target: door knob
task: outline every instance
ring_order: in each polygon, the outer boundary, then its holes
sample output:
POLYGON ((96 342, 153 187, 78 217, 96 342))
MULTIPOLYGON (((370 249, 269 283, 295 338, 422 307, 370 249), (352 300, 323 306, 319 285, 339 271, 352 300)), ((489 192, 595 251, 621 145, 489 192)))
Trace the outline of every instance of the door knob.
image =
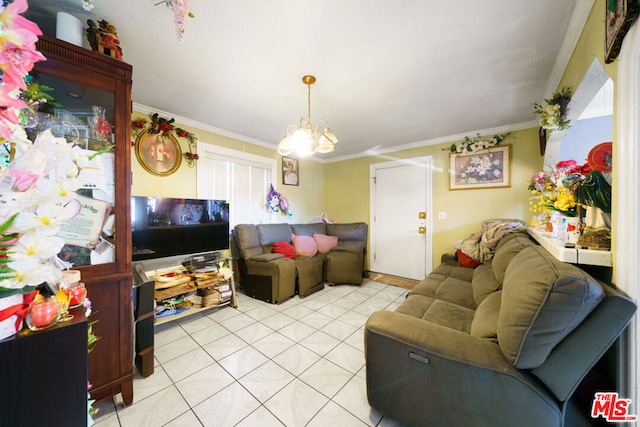
POLYGON ((426 234, 426 227, 419 227, 418 232, 420 234, 426 234))
POLYGON ((418 218, 421 219, 426 219, 426 212, 419 212, 418 218))

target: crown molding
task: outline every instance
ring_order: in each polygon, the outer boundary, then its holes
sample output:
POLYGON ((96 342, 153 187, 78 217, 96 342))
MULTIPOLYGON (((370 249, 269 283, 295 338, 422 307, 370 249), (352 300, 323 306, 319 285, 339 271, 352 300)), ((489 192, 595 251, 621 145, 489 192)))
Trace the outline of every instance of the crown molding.
POLYGON ((152 114, 157 113, 161 116, 174 118, 176 122, 181 124, 229 138, 259 146, 275 150, 277 150, 277 146, 275 144, 266 142, 261 140, 236 133, 197 121, 168 112, 160 110, 141 104, 134 102, 132 107, 135 112, 152 115, 152 114))
POLYGON ((373 149, 360 153, 351 155, 319 160, 322 163, 330 163, 347 160, 371 156, 377 156, 399 151, 437 145, 462 140, 467 136, 479 134, 484 136, 489 135, 502 134, 525 129, 538 128, 539 126, 538 122, 534 120, 516 124, 497 127, 484 129, 468 132, 451 135, 399 145, 377 149, 373 149))

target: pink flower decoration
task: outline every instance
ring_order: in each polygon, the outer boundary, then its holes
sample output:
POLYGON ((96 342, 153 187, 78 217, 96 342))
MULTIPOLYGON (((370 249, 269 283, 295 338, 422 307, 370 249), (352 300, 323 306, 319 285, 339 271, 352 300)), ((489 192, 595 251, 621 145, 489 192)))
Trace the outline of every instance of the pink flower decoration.
POLYGON ((18 121, 18 112, 14 109, 23 109, 27 105, 12 92, 17 88, 26 89, 24 78, 32 69, 35 62, 47 59, 41 53, 36 50, 36 42, 42 33, 36 24, 19 15, 27 10, 27 0, 15 0, 0 11, 0 137, 10 141, 13 127, 18 121))
POLYGON ((176 29, 176 31, 179 41, 182 42, 184 38, 186 32, 186 28, 188 23, 189 12, 190 0, 172 0, 171 3, 172 10, 174 14, 174 22, 176 29))
POLYGON ((38 179, 39 175, 29 171, 23 170, 11 169, 10 174, 15 178, 14 187, 18 189, 18 191, 25 191, 32 187, 38 179))

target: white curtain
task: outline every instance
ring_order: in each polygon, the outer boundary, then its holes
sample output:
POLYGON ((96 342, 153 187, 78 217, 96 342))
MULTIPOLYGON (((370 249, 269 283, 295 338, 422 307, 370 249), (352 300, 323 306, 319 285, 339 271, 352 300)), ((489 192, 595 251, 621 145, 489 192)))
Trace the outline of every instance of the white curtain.
POLYGON ((275 171, 276 160, 233 150, 225 149, 208 144, 198 142, 198 156, 197 187, 198 198, 222 199, 228 201, 230 205, 230 227, 233 228, 237 224, 248 223, 254 224, 271 222, 272 215, 268 212, 266 205, 266 198, 272 179, 276 176, 275 171))

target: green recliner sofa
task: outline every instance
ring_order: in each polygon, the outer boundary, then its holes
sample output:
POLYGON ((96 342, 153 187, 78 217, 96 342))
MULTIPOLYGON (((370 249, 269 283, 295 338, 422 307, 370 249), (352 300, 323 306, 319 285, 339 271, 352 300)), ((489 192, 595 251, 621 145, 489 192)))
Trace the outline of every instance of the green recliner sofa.
POLYGON ((460 267, 450 256, 421 282, 395 311, 379 311, 372 314, 365 326, 365 345, 367 395, 371 407, 407 426, 520 426, 564 426, 568 401, 581 381, 622 332, 636 311, 635 303, 617 290, 594 279, 576 266, 560 262, 524 233, 516 233, 501 240, 497 245, 493 259, 473 269, 460 267))
POLYGON ((297 293, 302 297, 307 296, 323 288, 325 282, 336 284, 362 284, 368 233, 368 224, 362 222, 341 224, 324 223, 304 224, 241 224, 236 226, 232 232, 232 247, 233 255, 237 260, 237 268, 240 284, 247 295, 272 303, 277 303, 293 296, 297 293), (286 258, 281 254, 272 252, 273 244, 277 242, 291 243, 292 234, 312 237, 314 233, 337 237, 337 245, 326 253, 318 253, 313 256, 297 256, 295 260, 286 258))

